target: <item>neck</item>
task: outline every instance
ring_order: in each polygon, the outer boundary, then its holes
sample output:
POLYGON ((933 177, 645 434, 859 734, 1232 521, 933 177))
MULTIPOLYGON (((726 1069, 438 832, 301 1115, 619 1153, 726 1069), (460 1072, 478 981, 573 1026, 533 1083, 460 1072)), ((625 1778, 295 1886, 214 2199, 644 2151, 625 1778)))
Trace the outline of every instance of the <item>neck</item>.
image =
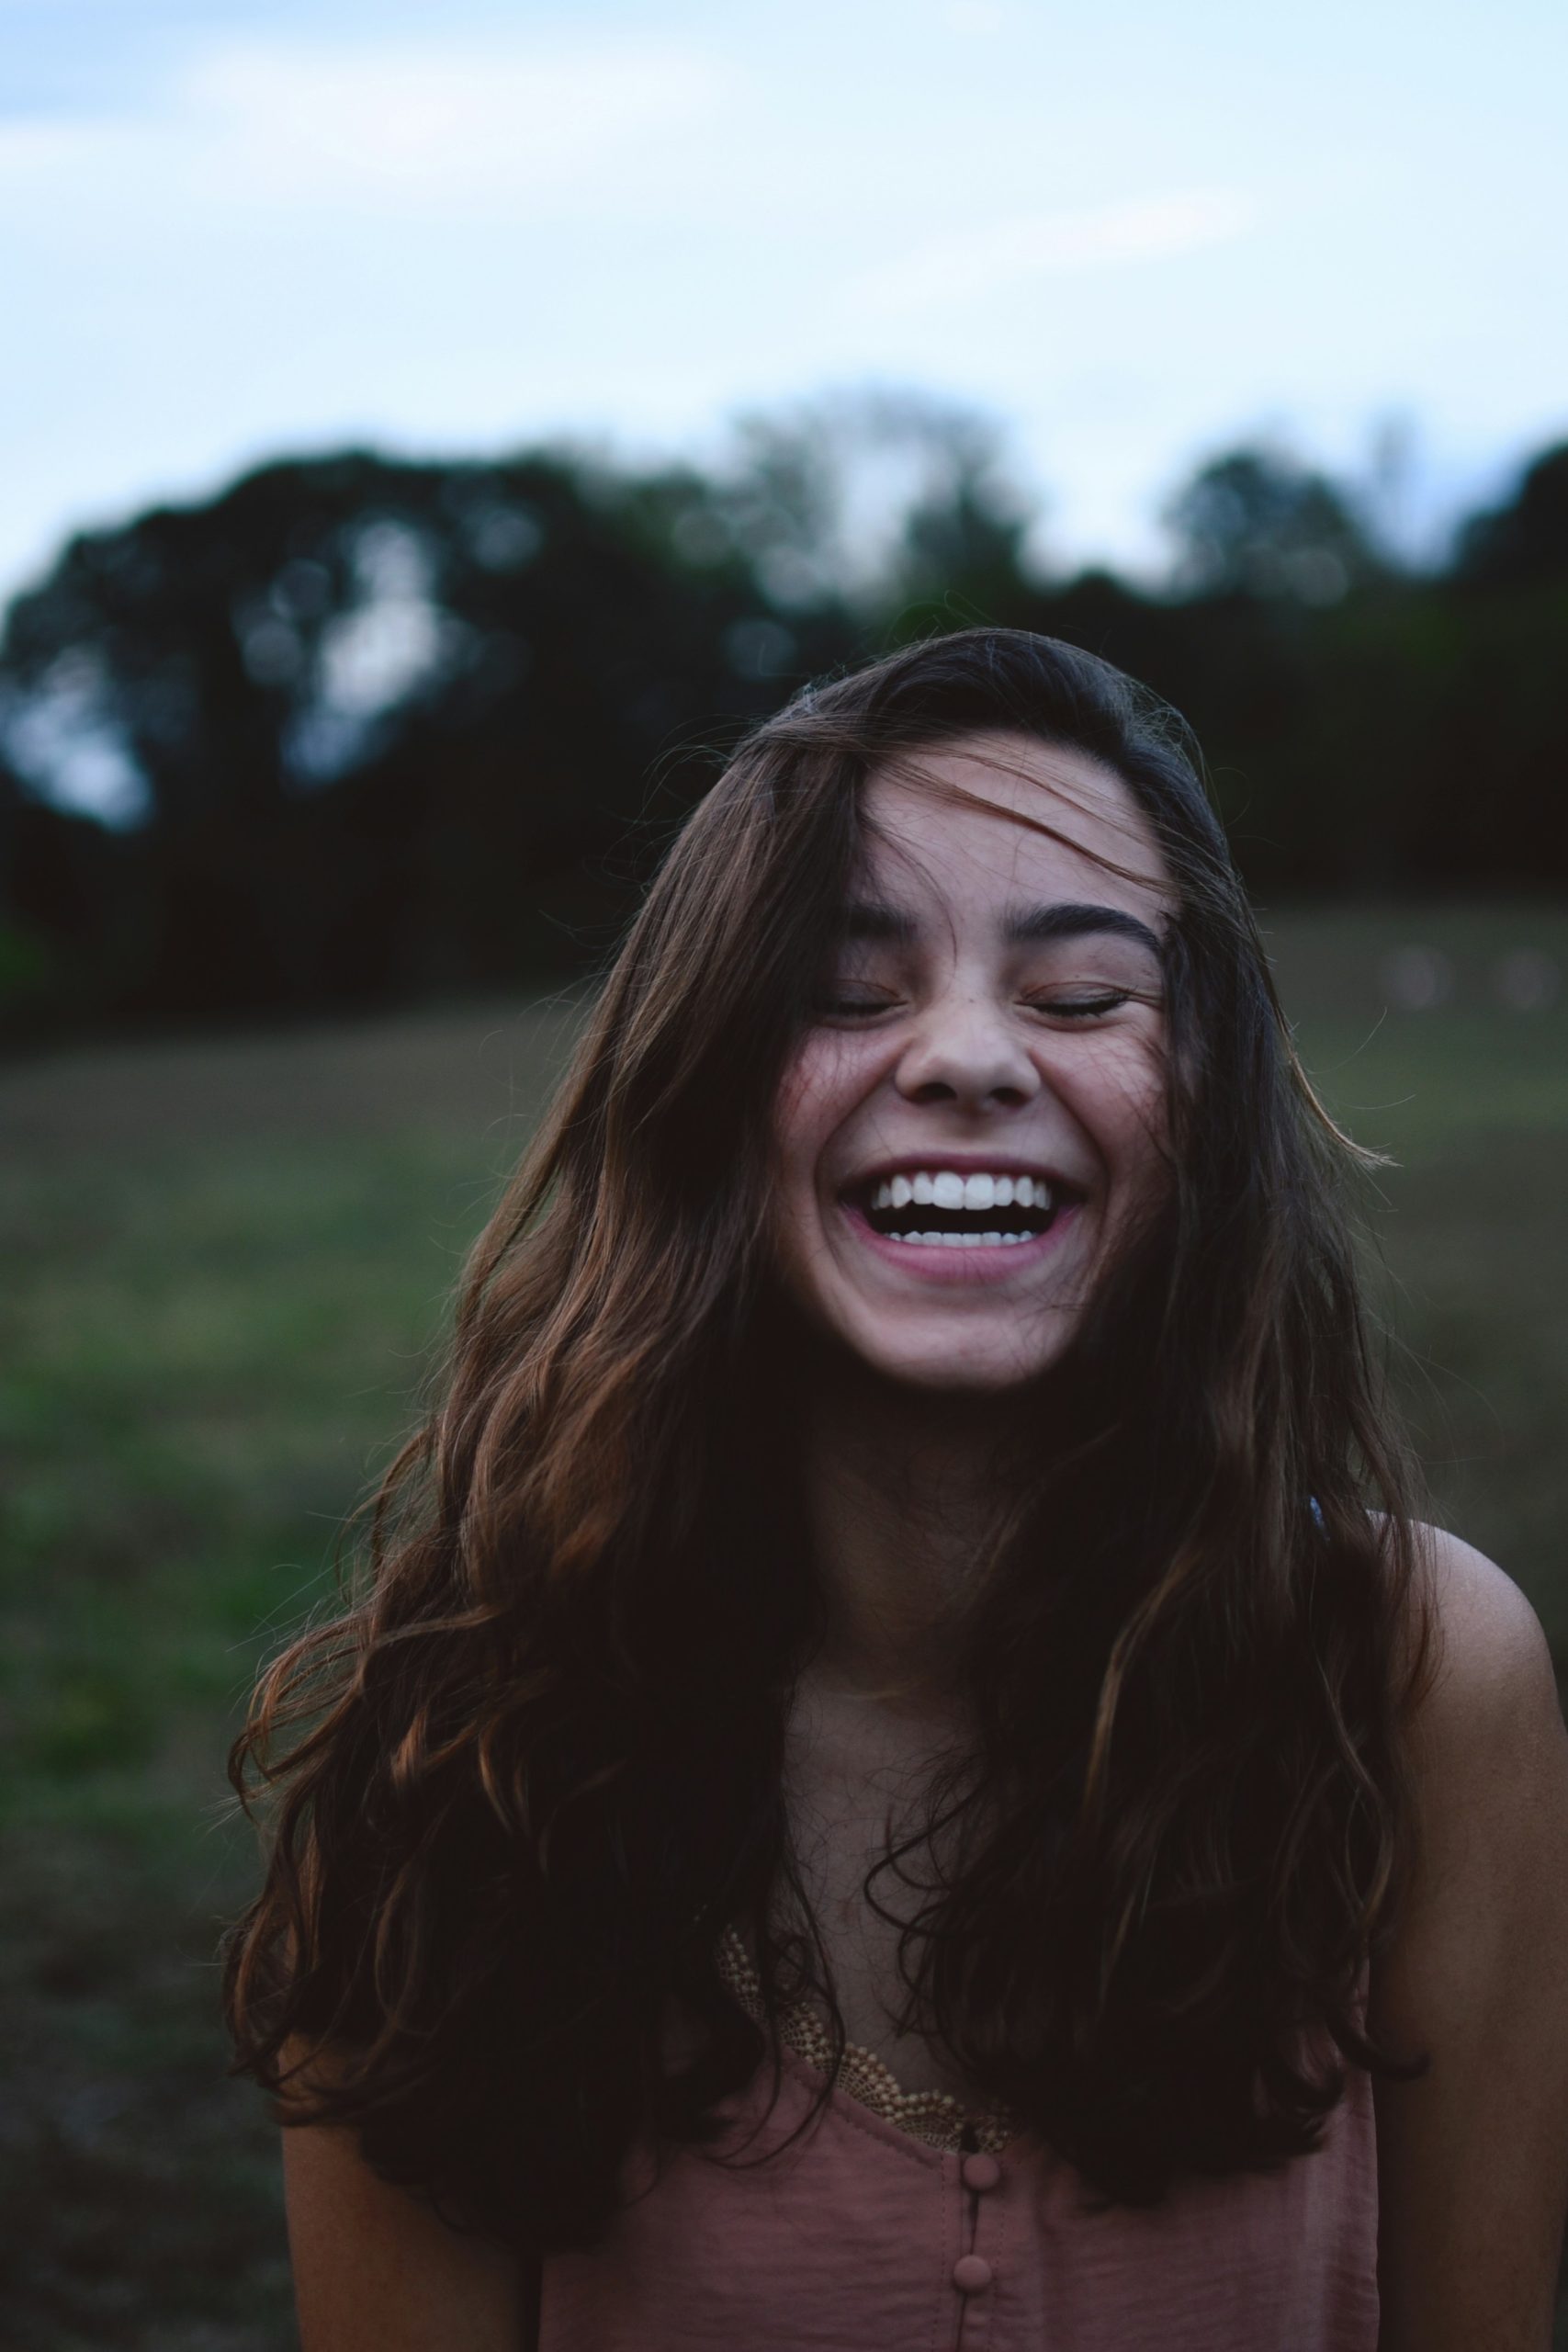
POLYGON ((817 1573, 826 1609, 826 1635, 809 1670, 816 1684, 916 1708, 940 1703, 949 1691, 952 1643, 944 1636, 994 1522, 998 1498, 998 1418, 996 1400, 896 1389, 854 1365, 813 1365, 802 1431, 804 1498, 817 1573))

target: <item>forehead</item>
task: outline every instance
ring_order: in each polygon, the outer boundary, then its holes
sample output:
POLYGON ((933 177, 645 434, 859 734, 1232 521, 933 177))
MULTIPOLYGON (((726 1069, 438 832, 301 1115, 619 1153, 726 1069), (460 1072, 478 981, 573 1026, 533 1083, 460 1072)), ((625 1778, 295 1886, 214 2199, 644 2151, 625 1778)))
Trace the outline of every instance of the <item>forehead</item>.
POLYGON ((1175 910, 1176 893, 1149 823, 1122 778, 1085 753, 1047 744, 1027 735, 997 731, 905 753, 873 769, 864 787, 860 884, 916 911, 923 901, 1003 898, 1038 901, 1090 899, 1148 918, 1175 910))

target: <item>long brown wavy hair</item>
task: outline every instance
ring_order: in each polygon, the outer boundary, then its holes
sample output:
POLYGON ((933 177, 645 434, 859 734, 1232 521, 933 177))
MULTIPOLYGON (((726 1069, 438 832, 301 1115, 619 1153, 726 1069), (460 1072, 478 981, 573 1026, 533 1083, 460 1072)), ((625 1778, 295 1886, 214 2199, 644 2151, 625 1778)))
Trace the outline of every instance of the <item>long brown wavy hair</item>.
POLYGON ((262 1782, 270 1828, 263 1889, 224 1939, 225 2007, 242 2070, 288 2099, 283 2120, 355 2123, 372 2165, 527 2254, 591 2244, 615 2209, 631 2146, 707 2142, 777 2036, 741 2014, 716 1964, 722 1928, 750 1928, 769 2014, 812 1989, 843 2036, 820 1937, 777 1925, 800 1890, 780 1790, 785 1713, 824 1623, 794 1475, 795 1335, 770 1277, 768 1117, 783 1067, 810 1012, 862 838, 863 784, 878 763, 981 730, 1018 730, 1101 761, 1127 785, 1161 848, 1179 900, 1166 944, 1171 1182, 1167 1206, 1100 1285, 1066 1358, 1017 1401, 1016 1467, 950 1644, 971 1736, 934 1775, 922 1831, 879 1863, 921 1887, 899 1944, 908 2023, 941 2039, 978 2091, 1009 2108, 1110 2200, 1151 2202, 1181 2173, 1258 2169, 1314 2148, 1351 2063, 1393 2075, 1414 2065, 1366 2038, 1363 1995, 1412 1866, 1413 1812, 1402 1727, 1431 1665, 1406 1459, 1379 1386, 1345 1207, 1359 1155, 1319 1108, 1293 1050, 1258 933, 1182 722, 1132 681, 1085 651, 1024 632, 979 628, 923 643, 800 695, 747 738, 677 839, 617 956, 550 1114, 470 1258, 432 1410, 374 1498, 351 1605, 297 1638, 263 1675, 229 1770, 243 1800, 262 1782))

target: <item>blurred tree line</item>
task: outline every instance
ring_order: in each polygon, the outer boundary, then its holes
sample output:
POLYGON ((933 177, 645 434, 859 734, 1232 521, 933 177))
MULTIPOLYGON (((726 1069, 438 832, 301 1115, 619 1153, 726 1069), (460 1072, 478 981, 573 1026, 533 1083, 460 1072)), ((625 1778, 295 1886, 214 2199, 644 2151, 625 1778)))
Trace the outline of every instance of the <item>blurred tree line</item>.
POLYGON ((1100 651, 1168 695, 1197 727, 1250 883, 1264 895, 1568 887, 1568 708, 1557 674, 1568 618, 1568 445, 1540 457, 1505 504, 1467 523, 1440 570, 1397 562, 1355 494, 1274 449, 1243 447, 1203 467, 1168 509, 1173 568, 1158 594, 1097 571, 1043 577, 1025 553, 1032 519, 987 422, 909 395, 864 395, 742 422, 724 462, 640 470, 564 447, 490 462, 412 463, 362 452, 265 465, 205 504, 160 509, 72 540, 42 582, 13 603, 0 638, 0 1025, 12 1040, 118 1022, 274 1014, 559 977, 601 959, 665 841, 739 731, 802 681, 912 636, 986 619, 1048 631, 1100 651))

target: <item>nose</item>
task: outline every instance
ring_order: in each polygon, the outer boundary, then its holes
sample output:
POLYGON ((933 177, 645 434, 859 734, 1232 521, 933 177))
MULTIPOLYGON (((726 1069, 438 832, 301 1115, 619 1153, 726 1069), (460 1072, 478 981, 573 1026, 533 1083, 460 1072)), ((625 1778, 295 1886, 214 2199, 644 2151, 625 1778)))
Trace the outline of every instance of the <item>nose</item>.
POLYGON ((919 1019, 894 1075, 899 1091, 908 1100, 923 1103, 953 1102, 968 1108, 1019 1107, 1040 1092, 1043 1078, 1005 1012, 979 992, 953 989, 931 1003, 919 1019))

